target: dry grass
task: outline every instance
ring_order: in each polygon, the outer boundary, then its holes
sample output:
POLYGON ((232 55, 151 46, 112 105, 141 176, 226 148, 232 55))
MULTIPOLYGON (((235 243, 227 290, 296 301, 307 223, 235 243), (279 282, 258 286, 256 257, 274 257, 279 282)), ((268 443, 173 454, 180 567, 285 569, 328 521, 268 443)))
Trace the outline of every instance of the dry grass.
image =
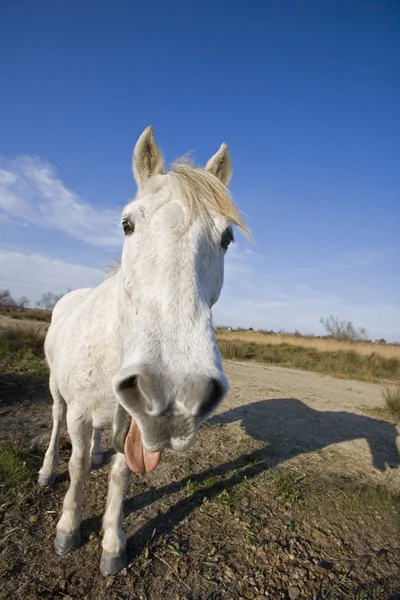
POLYGON ((321 352, 344 352, 352 351, 363 356, 377 355, 389 359, 394 358, 400 360, 400 345, 394 344, 374 344, 370 342, 359 342, 355 343, 347 342, 342 342, 327 338, 316 338, 304 336, 290 335, 274 335, 253 331, 228 331, 220 329, 217 331, 219 340, 236 341, 250 343, 254 343, 258 345, 270 345, 274 346, 284 344, 289 344, 306 348, 312 348, 321 352))
MULTIPOLYGON (((34 324, 31 322, 18 322, 18 324, 9 325, 5 327, 0 324, 0 405, 3 398, 7 398, 9 393, 8 386, 10 377, 19 376, 27 373, 34 378, 34 381, 38 380, 47 379, 47 367, 44 355, 44 340, 46 328, 42 326, 48 324, 34 324)), ((35 385, 31 381, 30 386, 30 392, 34 392, 35 385)), ((18 381, 12 381, 13 386, 19 385, 18 381)))
POLYGON ((223 358, 235 360, 253 360, 285 367, 317 372, 337 376, 368 381, 391 380, 400 380, 400 358, 396 357, 387 358, 379 353, 371 351, 367 354, 356 351, 357 344, 343 344, 320 340, 326 344, 319 348, 314 345, 309 346, 302 343, 304 339, 300 337, 278 336, 263 336, 259 334, 245 334, 233 332, 228 335, 224 332, 217 332, 218 345, 223 358))
POLYGON ((14 317, 7 316, 3 314, 0 314, 0 329, 15 329, 31 331, 34 330, 38 331, 42 331, 44 335, 47 330, 49 326, 49 322, 39 320, 31 319, 27 320, 23 319, 17 319, 14 317))
POLYGON ((24 324, 13 325, 5 327, 0 327, 0 355, 13 355, 21 351, 31 353, 32 355, 41 356, 43 355, 43 347, 45 335, 45 329, 43 326, 24 323, 24 324))
POLYGON ((393 385, 386 388, 383 392, 383 398, 385 402, 386 407, 390 414, 392 418, 400 422, 400 383, 396 384, 398 385, 393 385))
POLYGON ((21 321, 25 321, 50 322, 51 316, 51 311, 47 310, 32 308, 6 307, 0 307, 0 317, 6 317, 10 319, 21 321))

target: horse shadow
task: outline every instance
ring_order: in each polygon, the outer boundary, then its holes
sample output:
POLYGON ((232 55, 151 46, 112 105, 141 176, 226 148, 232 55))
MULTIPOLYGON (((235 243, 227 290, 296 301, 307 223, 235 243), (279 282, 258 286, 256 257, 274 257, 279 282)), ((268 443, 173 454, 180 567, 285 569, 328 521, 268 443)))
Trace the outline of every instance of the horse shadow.
POLYGON ((300 400, 293 398, 280 398, 261 401, 229 410, 210 419, 209 423, 225 425, 234 422, 239 422, 249 436, 268 445, 268 453, 275 458, 278 464, 300 455, 320 450, 326 447, 343 442, 361 439, 366 440, 369 446, 373 467, 382 472, 389 468, 394 468, 400 465, 400 454, 396 442, 399 432, 394 424, 374 418, 345 411, 324 411, 313 409, 300 400))
MULTIPOLYGON (((140 554, 150 538, 154 541, 162 535, 170 533, 178 523, 203 503, 205 497, 212 499, 224 490, 228 491, 245 479, 250 480, 270 468, 298 456, 319 450, 337 443, 360 439, 366 440, 369 446, 373 466, 381 472, 400 466, 400 455, 397 443, 398 431, 394 424, 385 421, 344 411, 321 411, 311 408, 296 398, 281 398, 261 401, 231 409, 209 419, 208 426, 223 426, 238 421, 248 435, 257 440, 264 442, 265 446, 251 453, 221 464, 200 473, 191 475, 180 480, 156 489, 151 489, 126 500, 124 507, 125 517, 169 495, 185 489, 188 483, 200 484, 211 477, 224 477, 213 485, 180 500, 171 506, 166 513, 160 514, 147 522, 128 539, 128 552, 130 559, 140 554)), ((92 529, 95 524, 100 525, 100 517, 85 521, 84 528, 92 529)))

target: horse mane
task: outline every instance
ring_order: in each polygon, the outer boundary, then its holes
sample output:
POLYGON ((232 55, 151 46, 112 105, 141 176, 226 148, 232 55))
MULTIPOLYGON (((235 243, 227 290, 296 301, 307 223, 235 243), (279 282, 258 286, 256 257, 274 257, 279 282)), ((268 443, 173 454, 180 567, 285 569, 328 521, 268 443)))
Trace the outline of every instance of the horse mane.
POLYGON ((104 266, 108 269, 105 275, 105 279, 109 279, 109 278, 114 276, 119 271, 120 267, 121 264, 119 259, 117 259, 113 258, 115 264, 107 264, 104 266))
POLYGON ((190 222, 194 216, 206 219, 213 212, 222 215, 239 228, 244 235, 248 236, 249 231, 243 220, 228 191, 224 184, 216 177, 202 168, 193 166, 192 162, 186 156, 173 163, 167 175, 169 180, 168 184, 174 196, 178 197, 181 201, 186 203, 189 213, 190 222))

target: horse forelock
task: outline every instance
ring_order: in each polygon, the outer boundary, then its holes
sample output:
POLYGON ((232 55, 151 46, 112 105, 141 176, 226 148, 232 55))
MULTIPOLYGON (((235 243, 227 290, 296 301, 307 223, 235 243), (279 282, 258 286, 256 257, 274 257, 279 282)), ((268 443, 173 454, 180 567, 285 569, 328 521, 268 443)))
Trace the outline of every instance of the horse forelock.
POLYGON ((250 233, 242 218, 227 189, 219 179, 212 174, 199 167, 195 167, 185 156, 184 158, 174 163, 167 175, 167 183, 173 195, 181 200, 188 208, 190 222, 196 217, 205 219, 209 216, 211 212, 218 214, 226 218, 230 222, 238 227, 246 236, 250 233))

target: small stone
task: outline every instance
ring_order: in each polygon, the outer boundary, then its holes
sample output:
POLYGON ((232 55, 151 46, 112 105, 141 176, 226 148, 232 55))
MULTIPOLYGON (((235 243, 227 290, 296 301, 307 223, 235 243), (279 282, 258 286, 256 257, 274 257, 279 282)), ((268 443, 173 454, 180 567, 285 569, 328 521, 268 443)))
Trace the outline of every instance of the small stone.
POLYGON ((290 554, 289 557, 290 560, 293 561, 295 560, 295 558, 294 554, 290 554))
POLYGON ((289 596, 290 600, 296 600, 300 594, 300 591, 298 587, 293 586, 289 586, 288 591, 289 596))

